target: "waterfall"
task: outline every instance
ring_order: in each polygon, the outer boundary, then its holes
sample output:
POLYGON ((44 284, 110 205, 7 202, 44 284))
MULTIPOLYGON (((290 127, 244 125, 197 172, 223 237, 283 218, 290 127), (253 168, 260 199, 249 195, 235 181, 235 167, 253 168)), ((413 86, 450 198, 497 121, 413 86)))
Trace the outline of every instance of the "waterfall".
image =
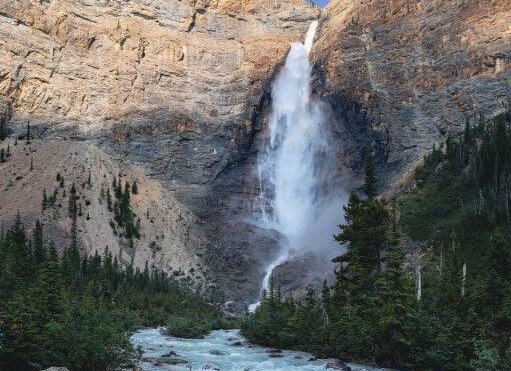
MULTIPOLYGON (((273 110, 269 124, 269 137, 258 158, 258 175, 263 189, 260 199, 269 199, 268 203, 260 212, 265 221, 284 236, 281 243, 279 256, 267 268, 262 286, 262 290, 267 290, 273 270, 288 259, 291 253, 305 249, 309 245, 319 243, 317 239, 311 241, 310 234, 312 229, 321 229, 320 222, 324 214, 325 199, 321 193, 321 177, 317 159, 327 151, 327 140, 323 128, 324 119, 320 104, 311 99, 310 82, 312 67, 308 58, 319 22, 315 21, 310 26, 304 43, 293 43, 286 60, 285 65, 274 83, 272 92, 273 110)), ((327 239, 331 239, 332 234, 322 231, 327 239)), ((249 310, 255 310, 259 303, 250 305, 249 310)))

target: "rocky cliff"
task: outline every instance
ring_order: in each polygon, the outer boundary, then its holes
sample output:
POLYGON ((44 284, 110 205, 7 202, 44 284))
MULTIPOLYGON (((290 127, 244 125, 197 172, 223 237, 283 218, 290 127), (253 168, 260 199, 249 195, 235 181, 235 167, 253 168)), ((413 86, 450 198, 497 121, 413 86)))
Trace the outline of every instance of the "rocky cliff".
POLYGON ((466 119, 472 120, 480 114, 491 117, 501 112, 511 96, 511 3, 507 0, 460 0, 452 1, 434 0, 430 1, 414 0, 332 0, 322 15, 320 31, 313 52, 315 64, 317 94, 329 105, 333 130, 340 133, 339 140, 344 144, 341 157, 353 168, 359 168, 361 157, 352 154, 362 147, 373 146, 378 155, 382 186, 398 185, 407 179, 402 178, 431 147, 449 135, 461 131, 466 119))
MULTIPOLYGON (((499 111, 508 98, 511 73, 511 4, 507 1, 334 0, 322 12, 297 0, 226 0, 94 1, 76 0, 0 1, 0 115, 11 119, 8 128, 11 157, 1 166, 0 217, 6 223, 18 210, 34 219, 40 211, 42 187, 53 191, 57 171, 78 184, 84 210, 80 226, 85 251, 109 249, 142 267, 146 262, 197 282, 208 293, 222 293, 218 299, 249 301, 256 299, 265 264, 276 254, 276 233, 258 228, 249 221, 253 212, 253 195, 259 192, 253 169, 271 106, 270 86, 291 42, 302 39, 311 21, 320 17, 319 30, 311 56, 314 63, 313 93, 323 101, 334 146, 330 155, 338 160, 331 178, 333 186, 351 188, 359 183, 362 149, 371 146, 376 150, 382 189, 397 189, 406 179, 405 174, 441 138, 461 129, 460 123, 480 112, 489 116, 499 111), (132 245, 111 226, 112 218, 100 196, 120 174, 124 182, 139 182, 142 191, 132 199, 133 210, 140 222, 141 237, 132 245), (24 134, 29 119, 34 139, 29 146, 20 140, 14 147, 15 138, 24 134), (90 169, 92 182, 86 181, 90 169)), ((69 234, 69 219, 58 206, 42 213, 47 232, 56 236, 69 234)), ((296 288, 296 268, 306 277, 303 259, 280 270, 296 288)))

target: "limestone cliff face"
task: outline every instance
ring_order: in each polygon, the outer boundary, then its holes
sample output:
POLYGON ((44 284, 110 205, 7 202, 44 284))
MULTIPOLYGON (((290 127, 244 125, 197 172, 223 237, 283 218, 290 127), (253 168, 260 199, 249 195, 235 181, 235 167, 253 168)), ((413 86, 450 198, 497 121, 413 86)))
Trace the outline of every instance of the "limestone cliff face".
POLYGON ((466 118, 482 112, 487 118, 500 112, 511 96, 511 2, 504 0, 479 1, 475 0, 446 1, 442 0, 363 0, 332 0, 322 15, 321 27, 313 52, 315 63, 317 93, 331 107, 333 130, 342 134, 345 142, 341 155, 356 168, 361 156, 352 156, 355 149, 373 144, 379 155, 381 178, 386 185, 399 181, 432 146, 446 136, 461 130, 466 118))
POLYGON ((1 0, 0 5, 0 92, 11 98, 19 118, 24 115, 47 121, 80 123, 83 128, 96 127, 134 113, 146 115, 153 111, 177 112, 198 121, 218 124, 236 118, 257 101, 257 92, 263 80, 286 51, 290 41, 301 38, 307 27, 308 21, 318 16, 317 11, 306 7, 297 0, 280 2, 260 1, 239 2, 231 0, 203 1, 199 0, 121 1, 79 1, 65 0, 39 1, 13 1, 1 0))

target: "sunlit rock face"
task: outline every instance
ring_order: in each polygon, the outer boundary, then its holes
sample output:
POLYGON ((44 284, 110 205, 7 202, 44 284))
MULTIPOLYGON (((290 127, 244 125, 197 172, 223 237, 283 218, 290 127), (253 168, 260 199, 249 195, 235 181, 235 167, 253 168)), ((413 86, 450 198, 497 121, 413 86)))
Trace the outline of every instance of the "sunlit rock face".
POLYGON ((504 0, 480 1, 475 0, 445 1, 394 0, 390 1, 332 0, 323 12, 312 56, 315 61, 316 91, 331 108, 333 127, 347 137, 353 138, 352 145, 345 139, 342 158, 354 168, 360 168, 360 157, 352 154, 361 147, 373 144, 377 152, 382 185, 394 184, 402 179, 407 170, 413 168, 417 160, 443 138, 462 129, 465 119, 481 112, 488 117, 500 112, 511 95, 509 84, 511 73, 511 2, 504 0))

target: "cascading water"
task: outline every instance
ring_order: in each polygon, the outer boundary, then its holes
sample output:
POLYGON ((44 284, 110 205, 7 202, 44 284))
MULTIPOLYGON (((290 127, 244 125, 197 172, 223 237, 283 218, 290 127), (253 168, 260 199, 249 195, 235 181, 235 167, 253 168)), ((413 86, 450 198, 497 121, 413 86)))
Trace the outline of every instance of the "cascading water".
MULTIPOLYGON (((310 26, 304 43, 293 43, 283 69, 274 83, 272 92, 273 110, 269 126, 269 138, 258 159, 258 173, 262 187, 261 200, 270 200, 260 212, 265 223, 279 232, 283 237, 280 248, 280 255, 268 266, 262 285, 262 290, 267 290, 273 270, 288 259, 291 253, 298 251, 318 242, 310 239, 311 229, 318 225, 323 215, 325 203, 325 195, 320 193, 321 172, 318 162, 327 149, 327 141, 323 128, 324 117, 319 103, 311 99, 310 82, 312 67, 308 58, 319 22, 315 21, 310 26)), ((260 303, 250 305, 249 310, 253 311, 260 303)), ((331 239, 331 234, 323 230, 326 238, 331 239)))

